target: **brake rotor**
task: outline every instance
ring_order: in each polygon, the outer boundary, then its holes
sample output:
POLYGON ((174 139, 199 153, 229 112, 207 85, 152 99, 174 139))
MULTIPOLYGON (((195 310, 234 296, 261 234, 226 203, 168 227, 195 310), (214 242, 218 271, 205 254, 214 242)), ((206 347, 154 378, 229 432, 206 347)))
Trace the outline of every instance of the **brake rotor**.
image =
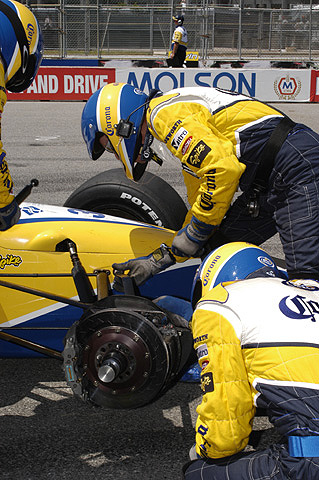
POLYGON ((64 353, 64 363, 67 381, 76 395, 97 405, 112 408, 135 408, 147 404, 155 398, 166 383, 170 367, 170 357, 168 348, 161 334, 154 324, 143 315, 137 312, 110 308, 93 310, 70 329, 66 337, 64 353))

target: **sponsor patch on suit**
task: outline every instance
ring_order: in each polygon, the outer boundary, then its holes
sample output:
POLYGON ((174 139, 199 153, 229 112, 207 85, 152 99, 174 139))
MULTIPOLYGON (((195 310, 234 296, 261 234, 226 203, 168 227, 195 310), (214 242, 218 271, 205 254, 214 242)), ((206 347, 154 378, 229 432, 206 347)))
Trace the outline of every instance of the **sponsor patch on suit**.
POLYGON ((211 149, 206 143, 201 140, 196 145, 192 150, 189 155, 187 159, 187 163, 192 166, 199 168, 209 152, 211 151, 211 149))
POLYGON ((215 391, 214 390, 214 387, 213 376, 212 372, 206 372, 208 373, 203 373, 201 376, 201 388, 204 394, 215 391))

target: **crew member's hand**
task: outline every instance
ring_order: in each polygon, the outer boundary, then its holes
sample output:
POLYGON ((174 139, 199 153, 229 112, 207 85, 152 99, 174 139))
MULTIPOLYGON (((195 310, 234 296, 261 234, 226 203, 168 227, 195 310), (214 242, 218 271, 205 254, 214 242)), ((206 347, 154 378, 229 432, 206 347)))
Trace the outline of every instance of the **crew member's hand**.
POLYGON ((8 229, 14 225, 18 222, 21 214, 20 208, 15 199, 11 202, 11 203, 2 208, 0 208, 0 231, 4 231, 8 229))
POLYGON ((201 458, 201 456, 197 454, 196 449, 196 444, 195 444, 190 448, 189 453, 189 457, 191 461, 196 460, 200 458, 201 458))
POLYGON ((203 223, 193 216, 189 224, 180 230, 175 237, 172 244, 172 254, 182 257, 193 257, 200 254, 203 247, 213 233, 216 228, 216 226, 203 223))
POLYGON ((121 278, 117 274, 122 274, 127 271, 129 276, 134 279, 137 286, 144 284, 148 279, 175 263, 175 259, 166 245, 163 245, 147 256, 136 258, 123 263, 116 263, 112 264, 114 276, 114 288, 118 291, 123 291, 123 286, 121 278))

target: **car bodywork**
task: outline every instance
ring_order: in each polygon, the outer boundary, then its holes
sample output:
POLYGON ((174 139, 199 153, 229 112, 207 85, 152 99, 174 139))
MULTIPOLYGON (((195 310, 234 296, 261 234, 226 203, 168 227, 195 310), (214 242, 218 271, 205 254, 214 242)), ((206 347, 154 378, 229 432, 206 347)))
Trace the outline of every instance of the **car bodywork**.
MULTIPOLYGON (((22 213, 19 223, 5 232, 1 232, 0 243, 0 302, 1 308, 0 327, 2 332, 24 339, 47 348, 62 352, 66 333, 73 323, 79 320, 84 311, 78 303, 78 293, 71 273, 73 266, 69 251, 65 246, 66 239, 71 240, 76 247, 77 253, 96 293, 99 272, 106 272, 108 284, 112 283, 112 264, 148 254, 163 243, 169 243, 174 232, 161 227, 87 211, 25 202, 21 206, 22 213)), ((140 296, 150 299, 163 295, 172 295, 186 299, 190 298, 192 280, 199 261, 194 259, 172 267, 146 282, 140 289, 140 296)), ((0 358, 37 356, 45 354, 6 340, 0 340, 0 358)))

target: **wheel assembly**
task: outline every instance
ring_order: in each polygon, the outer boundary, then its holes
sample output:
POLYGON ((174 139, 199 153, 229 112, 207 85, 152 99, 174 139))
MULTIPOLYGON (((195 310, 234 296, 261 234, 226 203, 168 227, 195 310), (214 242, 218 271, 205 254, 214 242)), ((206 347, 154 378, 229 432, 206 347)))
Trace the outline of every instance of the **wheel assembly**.
POLYGON ((157 307, 154 303, 141 297, 119 296, 111 296, 97 303, 76 322, 67 333, 63 352, 65 373, 67 382, 77 397, 96 405, 111 408, 136 408, 147 404, 154 400, 174 382, 190 356, 192 351, 192 343, 191 334, 188 328, 174 325, 170 314, 157 307))

